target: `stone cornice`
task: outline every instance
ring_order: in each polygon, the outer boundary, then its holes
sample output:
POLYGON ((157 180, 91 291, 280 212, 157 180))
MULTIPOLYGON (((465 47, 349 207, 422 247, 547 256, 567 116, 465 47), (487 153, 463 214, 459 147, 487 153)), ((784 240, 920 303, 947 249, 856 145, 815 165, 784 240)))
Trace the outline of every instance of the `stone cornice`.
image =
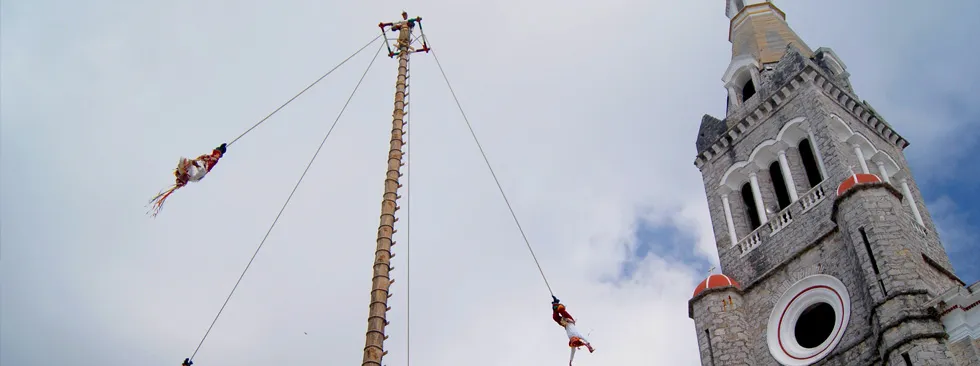
POLYGON ((882 120, 879 115, 858 100, 857 96, 851 94, 831 81, 826 74, 808 61, 806 66, 796 75, 765 100, 761 101, 753 110, 749 111, 735 123, 710 146, 697 154, 694 164, 700 169, 708 162, 713 160, 727 151, 741 138, 747 133, 752 131, 760 122, 764 121, 794 96, 798 90, 808 82, 815 86, 858 120, 861 121, 881 137, 903 150, 909 143, 882 120))
POLYGON ((780 107, 786 103, 805 82, 804 75, 816 71, 809 65, 765 100, 761 101, 755 108, 744 115, 713 144, 708 148, 698 154, 694 164, 700 169, 705 163, 712 160, 732 147, 744 135, 770 116, 780 107))
POLYGON ((746 293, 753 291, 756 286, 764 282, 764 281, 780 271, 807 252, 821 244, 828 238, 836 232, 839 232, 839 227, 834 223, 832 227, 828 229, 815 240, 809 244, 799 249, 796 253, 777 264, 751 282, 741 290, 746 293))
POLYGON ((851 115, 864 124, 885 140, 901 149, 908 147, 910 143, 895 131, 873 110, 862 102, 859 102, 857 96, 848 92, 834 83, 820 70, 816 70, 817 74, 813 78, 814 84, 827 96, 836 101, 839 106, 848 111, 851 115))

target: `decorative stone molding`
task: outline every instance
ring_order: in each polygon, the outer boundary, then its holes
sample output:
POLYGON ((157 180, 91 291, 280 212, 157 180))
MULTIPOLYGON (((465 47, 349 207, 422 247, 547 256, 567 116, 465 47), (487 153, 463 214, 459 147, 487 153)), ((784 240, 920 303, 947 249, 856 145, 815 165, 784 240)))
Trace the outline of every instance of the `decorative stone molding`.
MULTIPOLYGON (((826 95, 830 97, 857 119, 866 125, 887 141, 901 149, 906 148, 910 143, 902 137, 883 121, 879 115, 869 106, 862 102, 859 102, 857 97, 844 90, 830 80, 820 71, 813 69, 813 70, 816 74, 813 79, 814 84, 826 95)), ((809 65, 807 70, 812 69, 809 65)))
MULTIPOLYGON (((748 132, 770 116, 780 107, 792 98, 804 83, 811 83, 859 120, 863 122, 884 139, 902 149, 906 148, 910 144, 882 120, 872 108, 864 103, 857 102, 857 97, 839 87, 826 76, 823 71, 808 63, 802 71, 750 111, 748 111, 709 147, 697 155, 694 164, 700 169, 707 163, 728 150, 748 132)), ((761 96, 757 94, 753 98, 761 96)))
MULTIPOLYGON (((712 160, 722 153, 729 149, 748 132, 760 122, 772 115, 778 108, 786 103, 794 95, 803 81, 802 72, 792 80, 798 83, 788 83, 774 93, 766 99, 760 102, 753 110, 749 111, 739 120, 709 148, 699 154, 695 160, 695 164, 699 169, 707 162, 712 160)), ((758 93, 755 97, 762 97, 758 93)))
POLYGON ((770 353, 780 364, 790 366, 803 366, 813 364, 828 356, 842 339, 847 327, 851 313, 851 305, 848 291, 841 281, 829 275, 817 274, 805 278, 792 285, 775 304, 771 313, 767 327, 767 342, 770 353), (818 344, 810 347, 802 346, 797 336, 796 328, 807 312, 820 307, 832 310, 833 326, 829 330, 827 337, 818 344))
POLYGON ((980 281, 970 286, 956 286, 939 295, 926 305, 936 309, 946 331, 949 335, 949 341, 954 342, 965 338, 980 339, 980 281))
MULTIPOLYGON (((760 143, 754 148, 749 157, 745 160, 734 163, 724 174, 719 184, 721 186, 725 186, 736 192, 742 184, 746 182, 750 173, 768 169, 769 164, 778 159, 779 151, 785 150, 791 146, 796 146, 802 139, 807 138, 807 131, 801 128, 802 123, 806 121, 804 117, 797 117, 786 123, 773 139, 769 139, 760 143)), ((788 171, 783 174, 792 174, 788 171)))

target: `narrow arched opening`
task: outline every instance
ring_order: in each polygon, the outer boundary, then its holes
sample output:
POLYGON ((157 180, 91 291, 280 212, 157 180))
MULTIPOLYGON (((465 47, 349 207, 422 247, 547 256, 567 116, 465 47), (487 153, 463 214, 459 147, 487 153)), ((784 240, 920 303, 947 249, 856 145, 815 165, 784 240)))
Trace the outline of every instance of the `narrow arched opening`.
POLYGON ((751 78, 748 79, 742 88, 742 102, 746 101, 752 97, 756 92, 756 90, 751 78))
POLYGON ((750 226, 750 231, 753 231, 758 228, 761 224, 751 187, 749 183, 742 184, 741 195, 745 209, 745 213, 748 218, 750 226))
POLYGON ((779 211, 781 211, 790 205, 791 201, 789 194, 781 168, 778 162, 773 162, 769 168, 769 172, 779 208, 779 211))
POLYGON ((804 167, 804 171, 810 188, 814 187, 821 182, 823 178, 819 170, 818 164, 813 152, 811 144, 807 138, 800 141, 799 148, 801 159, 804 167))

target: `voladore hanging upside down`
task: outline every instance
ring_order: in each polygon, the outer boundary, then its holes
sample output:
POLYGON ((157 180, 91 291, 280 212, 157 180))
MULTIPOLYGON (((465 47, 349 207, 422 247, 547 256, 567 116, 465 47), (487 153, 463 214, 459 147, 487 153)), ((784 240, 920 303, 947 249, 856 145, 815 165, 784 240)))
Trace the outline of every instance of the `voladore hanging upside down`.
POLYGON ((552 307, 553 311, 553 320, 564 328, 569 338, 569 345, 571 348, 571 352, 569 366, 571 366, 576 350, 580 347, 585 346, 591 354, 595 350, 587 339, 579 332, 575 326, 575 319, 565 310, 565 306, 554 296, 553 297, 552 307))
POLYGON ((182 157, 179 159, 177 167, 174 172, 176 179, 175 184, 160 193, 150 200, 152 216, 156 216, 162 208, 165 201, 174 191, 184 186, 190 182, 197 182, 204 178, 212 169, 226 152, 227 144, 224 143, 212 150, 211 154, 205 154, 193 159, 189 159, 182 157))

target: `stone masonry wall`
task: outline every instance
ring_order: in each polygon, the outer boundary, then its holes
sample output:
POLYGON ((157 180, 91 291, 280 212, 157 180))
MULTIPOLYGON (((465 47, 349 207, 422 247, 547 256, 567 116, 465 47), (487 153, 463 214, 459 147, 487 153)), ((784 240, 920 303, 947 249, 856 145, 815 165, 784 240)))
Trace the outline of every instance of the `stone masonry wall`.
MULTIPOLYGON (((922 251, 924 243, 913 239, 912 230, 900 215, 903 214, 897 191, 888 189, 889 185, 882 183, 857 186, 838 199, 836 217, 846 241, 856 251, 864 250, 863 255, 868 255, 858 229, 863 228, 867 234, 872 252, 877 262, 885 293, 873 288, 869 293, 874 301, 872 325, 876 332, 879 356, 892 362, 902 359, 898 350, 905 349, 910 350, 910 356, 917 354, 929 355, 930 361, 937 365, 952 364, 951 356, 944 356, 949 349, 943 340, 945 331, 937 317, 927 312, 925 305, 931 298, 929 292, 936 291, 925 278, 929 269, 920 261, 915 261, 915 256, 922 251)), ((862 261, 865 282, 872 286, 878 283, 868 266, 870 261, 862 261)))
POLYGON ((743 309, 744 303, 741 295, 733 287, 728 289, 708 290, 698 297, 691 300, 691 309, 697 332, 701 354, 702 366, 745 365, 753 365, 748 353, 749 345, 746 329, 745 316, 743 309))
MULTIPOLYGON (((830 360, 851 360, 868 358, 871 353, 871 347, 858 347, 871 333, 867 320, 872 307, 865 290, 866 285, 859 271, 859 265, 851 248, 843 243, 839 235, 835 232, 807 250, 803 251, 801 255, 778 267, 766 277, 747 288, 744 296, 748 301, 746 309, 753 357, 756 365, 779 365, 769 352, 766 336, 767 324, 776 302, 790 286, 809 275, 818 274, 826 274, 836 277, 844 283, 850 296, 851 316, 842 339, 830 360)), ((842 364, 855 364, 848 361, 842 364)))
MULTIPOLYGON (((952 270, 951 264, 938 236, 937 230, 921 193, 905 156, 904 150, 887 141, 865 124, 860 122, 825 93, 820 93, 824 95, 820 100, 822 110, 826 112, 828 119, 832 113, 838 116, 854 131, 868 138, 877 149, 882 150, 895 160, 901 170, 909 172, 908 182, 913 200, 916 204, 928 232, 926 239, 930 244, 926 251, 929 256, 948 270, 952 270)), ((855 171, 860 171, 860 164, 848 143, 834 141, 838 151, 847 158, 847 164, 854 166, 855 171)), ((877 173, 877 168, 869 162, 869 171, 877 173)), ((893 181, 893 185, 901 192, 901 187, 898 181, 893 181)), ((905 213, 911 217, 911 210, 904 206, 905 213)))
POLYGON ((883 184, 876 187, 866 186, 858 186, 847 192, 839 202, 837 220, 842 225, 841 230, 854 239, 853 245, 863 247, 863 242, 858 233, 858 228, 864 228, 882 275, 886 289, 889 293, 910 290, 924 290, 928 289, 923 277, 926 271, 925 264, 915 260, 917 254, 923 250, 921 241, 913 240, 912 232, 900 215, 903 214, 901 203, 894 193, 884 188, 883 184))
POLYGON ((964 338, 954 342, 950 342, 949 347, 953 355, 954 362, 956 366, 975 366, 980 365, 980 348, 972 342, 970 338, 964 338))
MULTIPOLYGON (((731 152, 708 163, 703 169, 713 225, 715 229, 716 238, 724 237, 717 241, 722 267, 726 273, 744 283, 753 281, 753 277, 744 277, 750 273, 755 273, 769 269, 740 260, 738 251, 732 249, 728 236, 724 213, 718 188, 723 174, 734 162, 746 160, 758 144, 774 137, 787 122, 802 116, 812 125, 814 138, 813 147, 819 150, 829 171, 836 165, 828 163, 842 155, 832 144, 833 140, 824 129, 824 115, 819 111, 812 108, 822 96, 821 92, 813 88, 802 87, 800 91, 792 96, 767 120, 762 122, 752 131, 748 133, 732 148, 731 152), (740 268, 739 267, 750 266, 757 269, 740 268)), ((735 227, 740 240, 750 233, 744 204, 738 191, 731 193, 729 197, 735 227)), ((758 176, 764 204, 773 206, 777 204, 773 191, 773 184, 766 169, 759 172, 758 176)), ((791 172, 795 172, 794 179, 799 184, 806 184, 806 178, 797 149, 791 149, 787 156, 791 172)), ((797 249, 810 243, 805 240, 800 241, 796 239, 807 238, 813 239, 823 233, 809 232, 782 240, 797 249)), ((831 179, 827 182, 839 182, 849 173, 845 168, 836 170, 841 179, 831 179)), ((794 220, 793 225, 814 220, 823 220, 809 213, 807 219, 794 220)), ((828 194, 836 187, 836 183, 828 183, 824 188, 828 194)), ((768 256, 765 250, 753 255, 760 256, 768 256)), ((809 190, 802 189, 797 192, 801 195, 809 190)), ((827 230, 822 227, 816 227, 815 230, 827 230)), ((829 210, 823 217, 829 217, 829 210)))
MULTIPOLYGON (((702 168, 706 184, 706 191, 709 201, 718 200, 716 205, 709 205, 712 211, 711 216, 720 223, 715 226, 723 231, 715 231, 716 237, 722 236, 727 237, 727 230, 723 208, 720 201, 719 185, 722 177, 729 167, 736 162, 747 159, 758 144, 775 136, 785 122, 800 115, 799 111, 805 109, 804 103, 794 101, 787 101, 783 108, 768 120, 763 122, 730 149, 730 152, 710 162, 702 168)), ((737 232, 741 237, 752 231, 748 229, 748 219, 745 215, 745 209, 738 191, 731 193, 729 198, 732 205, 732 213, 736 226, 737 232)), ((769 181, 767 171, 760 171, 758 175, 763 199, 766 204, 775 204, 774 197, 771 192, 771 184, 763 183, 769 181)), ((736 264, 735 258, 728 258, 721 256, 722 266, 727 271, 736 264)), ((727 249, 730 245, 730 241, 719 240, 719 250, 727 249)), ((800 164, 795 159, 792 164, 800 164)), ((741 282, 745 279, 735 278, 741 282)))
POLYGON ((900 347, 890 354, 887 365, 906 365, 903 354, 907 354, 912 365, 917 366, 930 366, 947 365, 951 366, 955 365, 953 358, 953 352, 949 350, 945 343, 941 343, 935 339, 923 339, 900 347))
MULTIPOLYGON (((719 185, 722 175, 736 162, 747 159, 755 147, 764 140, 773 138, 782 126, 791 119, 803 115, 805 111, 812 109, 813 103, 805 101, 795 101, 799 93, 793 93, 767 120, 761 121, 749 132, 735 141, 733 146, 719 156, 709 160, 701 169, 707 198, 717 245, 720 250, 731 246, 723 207, 719 189, 719 185)), ((765 70, 763 84, 759 86, 757 94, 754 99, 764 100, 774 94, 776 90, 786 84, 802 70, 808 61, 792 50, 776 65, 774 70, 765 70)), ((729 195, 734 225, 740 238, 750 233, 749 221, 745 214, 745 207, 737 190, 729 195)), ((758 175, 760 182, 760 192, 766 205, 776 205, 772 184, 767 170, 763 169, 758 175)), ((791 172, 798 173, 794 177, 798 184, 805 184, 806 180, 802 172, 802 165, 797 153, 788 153, 791 172)), ((751 112, 753 104, 748 104, 725 119, 731 121, 739 120, 751 112)), ((735 264, 735 259, 722 256, 720 261, 723 269, 735 264)))
POLYGON ((789 46, 783 57, 773 66, 771 70, 767 68, 760 73, 762 85, 758 88, 762 98, 767 98, 801 72, 808 62, 798 51, 795 47, 789 46))
POLYGON ((761 280, 763 276, 777 266, 790 260, 801 252, 818 241, 821 237, 834 230, 835 224, 829 219, 833 201, 828 197, 816 206, 806 213, 802 213, 802 207, 797 203, 790 207, 790 212, 793 216, 793 221, 777 233, 771 236, 767 233, 762 235, 762 243, 756 248, 740 258, 737 248, 724 253, 739 258, 739 264, 725 269, 725 273, 736 278, 747 286, 761 280))
MULTIPOLYGON (((895 160, 900 169, 912 172, 905 155, 904 150, 887 141, 865 124, 860 122, 851 114, 844 109, 835 101, 825 94, 821 101, 822 108, 828 112, 828 116, 832 114, 839 116, 853 131, 859 133, 868 138, 877 149, 882 150, 895 160)), ((926 214, 927 210, 924 200, 914 183, 914 176, 909 176, 909 183, 910 188, 928 229, 935 231, 931 218, 926 214)), ((856 170, 860 169, 855 156, 853 158, 856 170)), ((876 170, 873 164, 869 164, 869 170, 876 170)), ((845 145, 845 151, 850 151, 852 147, 845 145)), ((853 151, 849 155, 853 155, 853 151)))
POLYGON ((820 65, 823 70, 828 76, 832 77, 832 81, 848 92, 853 94, 854 92, 850 83, 850 81, 845 70, 845 75, 835 73, 828 64, 823 58, 819 56, 823 56, 822 54, 816 57, 815 58, 815 62, 820 65))

